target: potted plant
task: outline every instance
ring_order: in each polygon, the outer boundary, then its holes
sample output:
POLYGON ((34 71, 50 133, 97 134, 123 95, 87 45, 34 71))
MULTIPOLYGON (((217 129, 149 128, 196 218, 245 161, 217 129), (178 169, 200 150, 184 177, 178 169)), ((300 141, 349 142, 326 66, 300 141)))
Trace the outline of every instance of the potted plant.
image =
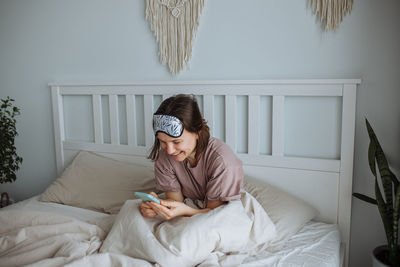
MULTIPOLYGON (((22 164, 22 158, 17 155, 16 151, 15 142, 15 138, 18 134, 16 130, 16 121, 15 117, 20 114, 19 108, 13 105, 14 99, 8 97, 5 99, 1 99, 0 108, 0 184, 10 182, 10 183, 16 180, 16 172, 20 167, 21 162, 22 164)), ((5 202, 5 206, 9 204, 9 195, 5 192, 1 194, 0 208, 3 205, 3 201, 5 202)))
POLYGON ((390 169, 387 160, 380 144, 368 120, 366 118, 366 125, 370 141, 368 153, 369 166, 373 175, 375 176, 375 199, 359 193, 353 193, 353 196, 369 203, 377 205, 383 224, 387 239, 387 245, 377 247, 373 252, 373 256, 374 266, 400 266, 400 249, 398 241, 399 233, 400 198, 400 190, 399 181, 395 175, 390 169), (383 192, 382 194, 381 188, 383 188, 383 192))

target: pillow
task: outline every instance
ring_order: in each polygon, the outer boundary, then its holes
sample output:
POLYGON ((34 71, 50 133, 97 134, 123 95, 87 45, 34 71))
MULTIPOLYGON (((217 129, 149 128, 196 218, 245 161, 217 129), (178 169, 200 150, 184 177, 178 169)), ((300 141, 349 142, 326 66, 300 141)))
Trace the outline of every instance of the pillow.
POLYGON ((85 151, 81 151, 74 159, 72 163, 67 167, 59 178, 50 185, 40 197, 40 201, 48 202, 52 202, 89 209, 112 214, 117 213, 126 200, 134 198, 134 191, 146 192, 155 191, 155 184, 153 168, 141 165, 120 162, 100 155, 85 151))
POLYGON ((277 236, 271 243, 267 250, 274 251, 281 249, 287 240, 298 231, 309 221, 318 215, 319 212, 313 207, 304 201, 269 184, 251 177, 245 176, 244 181, 244 190, 254 196, 265 210, 275 225, 277 232, 277 236))

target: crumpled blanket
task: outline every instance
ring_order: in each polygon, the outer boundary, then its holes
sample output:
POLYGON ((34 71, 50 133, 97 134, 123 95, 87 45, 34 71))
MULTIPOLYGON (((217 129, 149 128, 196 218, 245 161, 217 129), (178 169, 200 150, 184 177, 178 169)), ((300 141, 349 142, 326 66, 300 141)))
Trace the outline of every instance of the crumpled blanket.
MULTIPOLYGON (((24 210, 14 210, 10 210, 0 211, 0 266, 20 266, 24 265, 39 266, 63 266, 67 263, 72 261, 97 252, 106 236, 107 232, 94 223, 85 222, 66 217, 45 212, 30 211, 24 210)), ((99 221, 99 225, 103 224, 99 221)))
POLYGON ((157 265, 164 266, 237 266, 247 257, 265 248, 276 235, 276 230, 273 223, 256 199, 244 191, 240 200, 231 201, 227 204, 214 209, 206 213, 198 214, 191 217, 179 217, 166 221, 158 217, 149 219, 142 216, 138 208, 141 200, 128 200, 124 205, 116 218, 113 226, 103 243, 100 252, 115 255, 122 254, 157 265))
POLYGON ((0 211, 0 266, 121 266, 227 266, 238 265, 247 257, 255 254, 264 249, 275 236, 276 232, 275 226, 258 202, 248 193, 243 192, 240 200, 232 201, 209 212, 189 217, 181 217, 166 221, 158 217, 150 219, 142 216, 138 208, 141 200, 128 200, 123 207, 118 215, 86 222, 45 212, 22 210, 10 210, 0 211))

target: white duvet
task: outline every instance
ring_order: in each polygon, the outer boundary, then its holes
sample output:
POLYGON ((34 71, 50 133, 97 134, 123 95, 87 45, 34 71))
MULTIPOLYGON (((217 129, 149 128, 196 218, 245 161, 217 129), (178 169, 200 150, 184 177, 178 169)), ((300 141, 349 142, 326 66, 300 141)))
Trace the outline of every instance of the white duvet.
POLYGON ((91 254, 96 252, 99 248, 107 233, 100 227, 93 223, 84 222, 69 218, 44 212, 21 210, 18 209, 14 210, 0 211, 0 266, 19 266, 31 264, 35 266, 63 266, 64 264, 91 254))
POLYGON ((195 266, 226 266, 239 265, 247 257, 264 249, 275 236, 276 232, 275 226, 258 202, 250 194, 242 193, 241 200, 232 201, 209 212, 189 217, 181 217, 166 221, 159 218, 148 219, 141 216, 138 207, 140 200, 128 200, 118 214, 110 231, 105 227, 111 218, 101 218, 93 222, 83 222, 74 219, 48 213, 22 210, 8 210, 0 212, 0 266, 17 266, 30 264, 38 266, 106 266, 195 266))
POLYGON ((164 266, 217 266, 238 265, 249 255, 258 251, 268 245, 268 242, 274 238, 276 234, 275 226, 258 202, 250 194, 242 193, 241 200, 232 201, 209 212, 200 214, 190 217, 181 217, 166 221, 159 218, 148 219, 141 216, 138 207, 140 200, 128 200, 122 208, 111 230, 99 251, 104 252, 128 255, 134 258, 141 259, 164 266))

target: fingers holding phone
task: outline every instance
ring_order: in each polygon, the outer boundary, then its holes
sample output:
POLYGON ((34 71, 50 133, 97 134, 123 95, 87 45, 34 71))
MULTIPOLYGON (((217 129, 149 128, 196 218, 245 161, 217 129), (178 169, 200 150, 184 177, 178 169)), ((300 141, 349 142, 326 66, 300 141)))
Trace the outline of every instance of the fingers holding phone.
POLYGON ((158 204, 160 204, 160 201, 157 195, 153 192, 150 193, 150 194, 139 192, 134 192, 134 195, 139 198, 143 200, 145 202, 154 202, 158 204))
POLYGON ((159 200, 157 195, 153 192, 150 193, 150 194, 139 192, 134 192, 134 195, 138 198, 142 199, 142 201, 139 207, 142 216, 149 218, 153 218, 153 217, 157 216, 156 210, 155 212, 150 204, 149 206, 149 202, 160 203, 160 200, 159 200))
POLYGON ((148 218, 152 218, 157 216, 158 215, 147 202, 142 201, 140 204, 139 208, 142 215, 143 216, 148 218))

